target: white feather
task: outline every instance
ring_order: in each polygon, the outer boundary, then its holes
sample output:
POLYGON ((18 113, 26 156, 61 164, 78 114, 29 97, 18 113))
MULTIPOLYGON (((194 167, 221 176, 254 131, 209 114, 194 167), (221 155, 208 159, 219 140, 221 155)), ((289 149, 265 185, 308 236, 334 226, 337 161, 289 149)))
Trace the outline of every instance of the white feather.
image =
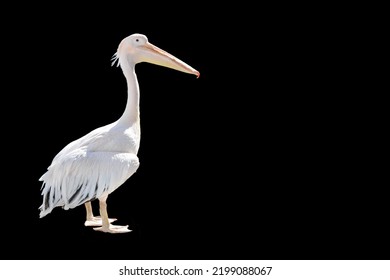
POLYGON ((117 54, 117 52, 115 53, 114 54, 111 59, 112 63, 111 61, 111 66, 115 66, 115 64, 117 61, 117 65, 116 66, 119 67, 120 65, 119 58, 117 54))
POLYGON ((56 206, 62 206, 65 210, 76 207, 86 202, 111 193, 128 179, 131 175, 135 173, 139 166, 139 161, 136 155, 139 147, 139 122, 130 127, 121 126, 118 122, 96 129, 81 138, 72 142, 56 155, 47 171, 40 179, 43 183, 42 188, 43 202, 40 208, 40 218, 51 212, 56 206))

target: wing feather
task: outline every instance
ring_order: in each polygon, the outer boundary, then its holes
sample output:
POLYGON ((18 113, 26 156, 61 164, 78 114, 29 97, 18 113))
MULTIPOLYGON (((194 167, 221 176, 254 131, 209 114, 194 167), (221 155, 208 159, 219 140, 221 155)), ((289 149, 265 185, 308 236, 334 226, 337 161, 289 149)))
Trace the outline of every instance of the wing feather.
POLYGON ((56 157, 46 173, 39 179, 43 181, 42 192, 44 202, 40 207, 40 218, 51 212, 54 207, 63 206, 65 210, 76 207, 84 203, 112 192, 127 180, 138 169, 139 163, 138 157, 134 154, 130 153, 90 151, 84 148, 80 148, 56 157))

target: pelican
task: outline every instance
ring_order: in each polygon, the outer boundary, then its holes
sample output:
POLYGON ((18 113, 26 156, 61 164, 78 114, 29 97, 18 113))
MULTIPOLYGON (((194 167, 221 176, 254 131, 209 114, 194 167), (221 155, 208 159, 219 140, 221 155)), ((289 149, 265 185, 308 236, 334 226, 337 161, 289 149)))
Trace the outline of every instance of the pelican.
POLYGON ((135 70, 135 65, 142 62, 146 62, 170 68, 179 71, 200 76, 199 72, 174 56, 150 43, 144 34, 132 34, 121 41, 116 52, 113 57, 112 65, 120 66, 127 81, 128 96, 124 113, 117 121, 94 130, 82 137, 68 144, 55 156, 47 170, 38 181, 43 181, 41 191, 43 202, 39 209, 41 218, 47 215, 56 207, 61 207, 66 210, 85 204, 86 216, 85 226, 93 226, 94 230, 111 233, 121 233, 130 232, 128 225, 124 226, 111 224, 117 219, 109 218, 107 212, 107 197, 136 172, 140 164, 137 155, 139 149, 141 132, 140 127, 139 101, 140 95, 139 87, 135 70), (99 208, 100 216, 94 216, 90 202, 99 199, 99 208))

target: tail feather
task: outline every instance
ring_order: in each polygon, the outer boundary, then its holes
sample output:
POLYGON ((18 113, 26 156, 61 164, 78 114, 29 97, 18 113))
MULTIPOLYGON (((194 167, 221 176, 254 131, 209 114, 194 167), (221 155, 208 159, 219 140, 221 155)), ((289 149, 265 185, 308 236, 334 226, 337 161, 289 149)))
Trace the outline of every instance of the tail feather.
MULTIPOLYGON (((62 198, 61 192, 49 185, 45 182, 42 184, 42 188, 43 201, 42 205, 39 207, 40 213, 40 218, 44 217, 45 216, 51 212, 55 207, 64 205, 62 198)), ((43 175, 41 178, 45 177, 43 175)))

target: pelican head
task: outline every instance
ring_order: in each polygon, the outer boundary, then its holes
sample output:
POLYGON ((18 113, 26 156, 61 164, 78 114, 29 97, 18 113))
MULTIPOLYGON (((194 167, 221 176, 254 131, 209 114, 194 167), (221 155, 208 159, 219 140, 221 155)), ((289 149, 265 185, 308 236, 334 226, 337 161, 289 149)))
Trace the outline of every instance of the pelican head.
POLYGON ((197 75, 195 76, 199 77, 200 73, 196 70, 184 62, 165 51, 161 49, 150 43, 145 35, 141 34, 133 34, 123 39, 120 43, 116 54, 114 58, 114 62, 119 58, 119 63, 117 64, 122 64, 121 60, 125 59, 129 62, 135 64, 143 62, 146 62, 166 67, 187 73, 197 75))

